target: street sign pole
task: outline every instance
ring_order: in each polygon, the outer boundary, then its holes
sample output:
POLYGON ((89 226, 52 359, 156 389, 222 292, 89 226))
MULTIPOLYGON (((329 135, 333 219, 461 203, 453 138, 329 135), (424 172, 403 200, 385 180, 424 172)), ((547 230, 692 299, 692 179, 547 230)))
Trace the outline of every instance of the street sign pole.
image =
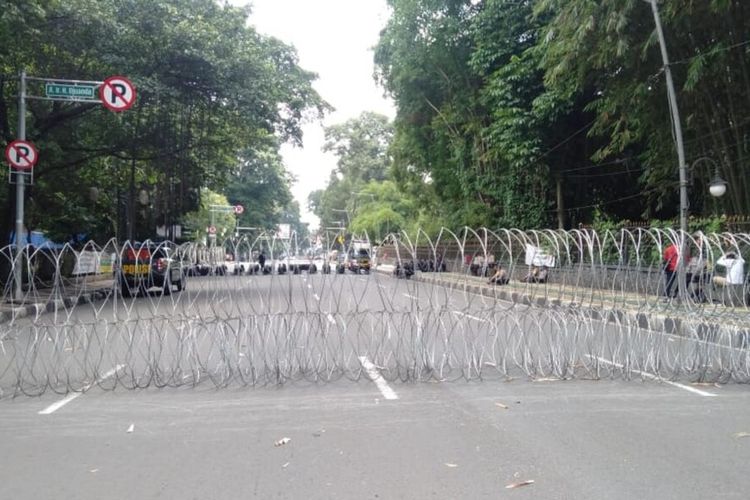
MULTIPOLYGON (((17 168, 16 175, 16 211, 15 230, 16 256, 16 264, 14 269, 15 287, 15 298, 20 301, 23 297, 22 280, 22 254, 23 248, 22 237, 24 226, 24 206, 25 184, 25 176, 21 170, 17 168)), ((18 113, 18 125, 17 138, 20 140, 26 140, 25 118, 26 71, 22 69, 19 76, 18 113)))

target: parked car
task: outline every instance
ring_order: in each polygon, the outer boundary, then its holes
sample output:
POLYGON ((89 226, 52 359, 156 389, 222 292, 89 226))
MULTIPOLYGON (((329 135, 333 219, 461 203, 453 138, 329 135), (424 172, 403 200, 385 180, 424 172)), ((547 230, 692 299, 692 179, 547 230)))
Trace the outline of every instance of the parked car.
POLYGON ((303 271, 306 271, 310 274, 315 274, 318 270, 318 266, 311 257, 299 256, 294 256, 287 259, 287 264, 290 271, 294 274, 299 274, 303 271))
POLYGON ((153 288, 160 288, 164 294, 170 294, 174 287, 178 292, 184 290, 186 286, 186 275, 183 271, 183 264, 174 250, 165 245, 146 244, 141 246, 128 247, 122 250, 119 266, 116 271, 122 295, 125 297, 129 297, 140 292, 144 293, 153 288))
POLYGON ((370 255, 367 249, 361 248, 357 250, 349 253, 345 262, 345 267, 350 271, 356 274, 362 273, 369 274, 371 266, 370 259, 370 255))

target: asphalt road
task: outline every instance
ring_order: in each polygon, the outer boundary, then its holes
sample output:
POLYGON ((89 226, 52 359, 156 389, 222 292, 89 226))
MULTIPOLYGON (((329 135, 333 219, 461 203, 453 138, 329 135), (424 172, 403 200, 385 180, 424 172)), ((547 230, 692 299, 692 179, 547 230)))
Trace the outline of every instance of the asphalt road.
MULTIPOLYGON (((37 382, 61 363, 60 376, 75 376, 86 363, 95 362, 104 388, 119 380, 134 380, 132 373, 157 357, 167 370, 187 346, 209 357, 232 344, 210 340, 228 332, 208 329, 197 343, 177 342, 178 334, 168 330, 187 321, 241 329, 244 319, 266 317, 274 329, 278 317, 290 322, 273 337, 264 338, 262 348, 269 352, 317 351, 351 367, 323 382, 297 381, 248 387, 233 384, 217 390, 210 382, 158 389, 146 378, 143 389, 127 390, 121 382, 113 392, 94 386, 84 393, 56 394, 49 388, 38 397, 12 397, 9 390, 0 400, 0 499, 297 498, 309 499, 354 498, 451 498, 640 499, 746 498, 750 480, 745 468, 750 456, 750 397, 744 385, 702 385, 683 382, 655 382, 642 370, 637 380, 555 380, 541 376, 486 376, 468 383, 474 370, 493 362, 525 328, 539 332, 518 352, 527 352, 560 334, 560 326, 538 309, 518 317, 519 308, 477 295, 380 275, 275 276, 195 278, 183 294, 112 300, 16 324, 12 339, 3 340, 2 363, 16 367, 32 361, 12 355, 33 347, 35 368, 25 375, 37 382), (452 362, 461 367, 453 381, 399 382, 401 373, 388 370, 384 345, 401 355, 421 342, 420 349, 437 357, 450 350, 452 362), (481 354, 475 349, 503 333, 511 340, 481 354), (385 339, 376 318, 391 317, 392 338, 385 339), (320 330, 305 331, 305 320, 321 320, 320 330), (98 328, 77 336, 75 329, 98 328), (320 345, 320 332, 331 338, 320 345), (440 335, 420 336, 433 329, 440 335), (514 489, 505 487, 533 480, 514 489), (341 341, 338 351, 329 345, 341 341)), ((665 335, 635 331, 631 342, 655 342, 679 355, 690 346, 665 335)), ((0 383, 15 374, 0 367, 0 383)), ((237 346, 248 357, 254 346, 237 346)), ((582 348, 574 338, 565 349, 582 348)))
POLYGON ((90 391, 47 414, 38 414, 63 398, 49 393, 39 398, 17 398, 0 401, 0 443, 0 498, 121 499, 183 498, 418 499, 440 498, 663 499, 747 498, 750 438, 740 437, 750 430, 750 395, 743 386, 702 387, 716 396, 706 397, 672 386, 648 382, 600 381, 533 382, 518 379, 504 382, 420 384, 387 384, 398 399, 388 399, 372 381, 288 385, 280 388, 211 390, 205 388, 90 391), (530 484, 510 490, 506 486, 532 480, 530 484), (274 446, 282 438, 290 438, 286 444, 274 446))

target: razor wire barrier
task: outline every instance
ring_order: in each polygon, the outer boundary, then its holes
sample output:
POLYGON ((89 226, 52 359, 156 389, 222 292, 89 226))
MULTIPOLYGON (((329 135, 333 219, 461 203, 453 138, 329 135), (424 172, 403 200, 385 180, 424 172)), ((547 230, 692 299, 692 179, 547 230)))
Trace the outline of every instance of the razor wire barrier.
POLYGON ((368 377, 361 360, 368 359, 388 381, 465 380, 518 377, 664 379, 715 383, 750 381, 750 320, 747 271, 742 257, 750 252, 750 235, 744 233, 690 234, 645 228, 606 232, 465 228, 460 231, 390 235, 379 241, 330 233, 314 241, 284 240, 263 232, 210 244, 160 242, 87 244, 56 249, 27 247, 18 256, 12 247, 0 248, 0 281, 2 288, 0 335, 0 396, 108 389, 212 384, 261 386, 302 380, 316 382, 368 377), (663 254, 672 244, 690 254, 678 268, 668 297, 663 254), (23 278, 23 297, 15 297, 14 273, 20 266, 23 278), (495 285, 487 282, 500 269, 508 279, 495 285))

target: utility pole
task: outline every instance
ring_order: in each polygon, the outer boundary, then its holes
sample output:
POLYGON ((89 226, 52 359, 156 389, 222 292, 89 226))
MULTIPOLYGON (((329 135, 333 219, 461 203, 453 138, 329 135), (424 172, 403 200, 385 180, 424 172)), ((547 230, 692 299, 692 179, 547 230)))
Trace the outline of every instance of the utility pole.
POLYGON ((673 79, 664 35, 658 9, 657 0, 643 0, 650 3, 652 8, 663 61, 670 110, 671 112, 678 157, 680 197, 680 242, 679 246, 680 252, 678 263, 678 282, 681 293, 686 291, 685 260, 687 253, 687 244, 686 237, 688 229, 688 215, 689 205, 687 189, 688 184, 686 163, 681 123, 673 79))
MULTIPOLYGON (((15 268, 15 298, 20 301, 23 297, 22 280, 23 276, 22 269, 22 256, 23 250, 22 235, 24 231, 24 207, 25 185, 25 176, 19 168, 16 173, 16 206, 15 237, 17 257, 17 262, 15 268)), ((18 140, 26 140, 25 108, 26 88, 26 74, 25 69, 21 69, 19 77, 18 112, 18 127, 17 136, 18 140)))

